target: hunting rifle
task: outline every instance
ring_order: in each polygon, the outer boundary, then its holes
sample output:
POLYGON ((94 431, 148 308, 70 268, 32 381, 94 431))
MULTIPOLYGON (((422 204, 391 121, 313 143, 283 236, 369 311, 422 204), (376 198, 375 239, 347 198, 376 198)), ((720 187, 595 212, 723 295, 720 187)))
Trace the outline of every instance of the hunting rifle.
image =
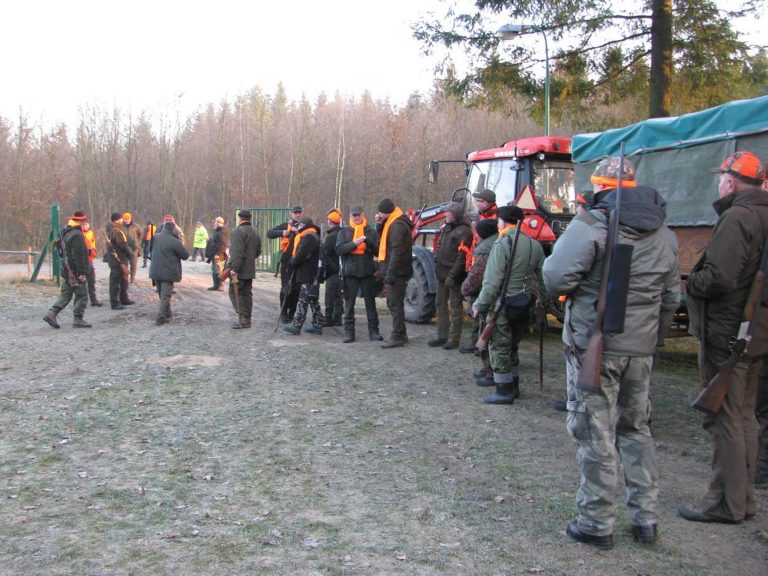
POLYGON ((692 408, 709 415, 715 415, 720 411, 731 384, 734 367, 747 350, 752 337, 752 324, 763 297, 766 269, 768 265, 768 237, 764 245, 759 268, 752 281, 748 298, 743 313, 743 320, 740 325, 738 335, 730 340, 728 346, 730 353, 729 357, 718 365, 718 371, 712 379, 706 384, 702 384, 703 389, 691 405, 692 408))
POLYGON ((53 245, 58 251, 61 266, 66 275, 66 279, 70 286, 74 288, 80 285, 80 283, 77 276, 73 272, 69 263, 67 253, 65 249, 64 240, 63 236, 53 241, 53 245))
POLYGON ((492 312, 482 332, 475 345, 478 350, 486 350, 499 315, 502 311, 504 307, 504 299, 506 295, 513 263, 515 256, 522 225, 522 221, 518 221, 511 247, 509 259, 505 268, 505 274, 500 294, 497 300, 496 306, 492 312))
POLYGON ((619 231, 624 161, 624 141, 620 147, 619 174, 616 192, 615 206, 608 216, 608 230, 595 321, 587 331, 588 343, 578 375, 577 388, 592 392, 602 391, 600 380, 606 334, 618 334, 623 333, 629 285, 629 278, 633 248, 632 244, 619 244, 619 231))
POLYGON ((282 318, 285 312, 286 307, 289 295, 290 295, 293 289, 293 285, 295 270, 292 270, 289 278, 286 284, 282 287, 280 292, 283 297, 283 299, 280 311, 274 331, 276 333, 280 325, 281 318, 282 318))
POLYGON ((108 248, 109 252, 115 260, 120 268, 124 280, 127 280, 129 276, 129 271, 128 266, 121 261, 115 249, 105 231, 101 230, 105 237, 106 244, 108 248))

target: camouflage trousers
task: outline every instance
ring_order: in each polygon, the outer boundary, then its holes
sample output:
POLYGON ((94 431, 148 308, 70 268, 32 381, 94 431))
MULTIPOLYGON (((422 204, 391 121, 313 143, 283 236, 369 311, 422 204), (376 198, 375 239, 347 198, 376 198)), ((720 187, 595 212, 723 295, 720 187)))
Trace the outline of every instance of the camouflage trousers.
POLYGON ((613 533, 614 517, 614 504, 618 489, 619 461, 623 469, 626 488, 626 498, 631 523, 635 525, 657 524, 658 508, 658 476, 654 442, 649 425, 651 409, 649 391, 652 356, 628 356, 604 355, 600 379, 603 392, 594 393, 576 388, 580 364, 578 358, 566 350, 567 408, 567 429, 578 446, 577 461, 580 472, 580 485, 575 498, 579 513, 578 525, 586 534, 605 535, 613 533))
POLYGON ((312 326, 315 328, 322 328, 324 319, 319 302, 319 284, 315 283, 311 284, 305 283, 301 285, 299 293, 298 301, 292 323, 295 326, 301 328, 306 320, 308 308, 312 311, 312 326))
POLYGON ((490 366, 495 374, 509 374, 513 372, 517 375, 516 367, 520 364, 518 352, 519 343, 527 329, 527 320, 510 322, 504 315, 500 313, 494 326, 488 348, 490 366))

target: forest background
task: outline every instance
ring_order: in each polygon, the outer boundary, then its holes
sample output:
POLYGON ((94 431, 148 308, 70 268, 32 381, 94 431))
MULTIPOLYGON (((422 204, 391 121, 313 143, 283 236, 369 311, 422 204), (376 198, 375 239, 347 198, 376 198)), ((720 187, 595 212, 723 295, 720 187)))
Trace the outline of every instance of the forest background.
MULTIPOLYGON (((171 212, 185 229, 221 214, 230 220, 235 207, 286 207, 298 203, 320 223, 328 209, 362 203, 371 216, 379 199, 389 196, 406 209, 444 201, 464 181, 461 169, 442 171, 438 186, 427 183, 424 169, 430 159, 463 159, 469 151, 502 145, 504 141, 543 134, 543 87, 541 47, 533 43, 503 44, 483 25, 483 18, 506 12, 516 18, 545 13, 542 23, 550 37, 551 134, 565 136, 626 125, 648 117, 649 87, 654 84, 651 47, 657 10, 669 9, 671 37, 669 111, 673 116, 729 101, 768 93, 768 61, 765 46, 749 46, 731 26, 733 13, 705 0, 676 1, 660 0, 644 3, 648 14, 622 15, 618 3, 592 1, 576 5, 545 0, 518 2, 477 0, 472 13, 461 14, 449 9, 443 20, 414 22, 414 35, 422 41, 425 53, 446 50, 429 95, 415 92, 402 104, 366 92, 353 97, 337 94, 289 100, 281 83, 272 94, 256 86, 234 97, 203 104, 189 116, 163 111, 84 107, 75 126, 60 123, 52 127, 31 120, 22 109, 15 118, 0 117, 0 250, 40 247, 47 237, 50 204, 59 204, 64 215, 83 208, 100 228, 113 211, 130 211, 139 225, 171 212), (579 22, 594 33, 618 22, 631 24, 588 50, 567 42, 585 35, 572 25, 579 22), (460 73, 455 55, 457 49, 469 65, 460 73)), ((761 10, 765 3, 755 0, 738 7, 742 17, 761 10)))

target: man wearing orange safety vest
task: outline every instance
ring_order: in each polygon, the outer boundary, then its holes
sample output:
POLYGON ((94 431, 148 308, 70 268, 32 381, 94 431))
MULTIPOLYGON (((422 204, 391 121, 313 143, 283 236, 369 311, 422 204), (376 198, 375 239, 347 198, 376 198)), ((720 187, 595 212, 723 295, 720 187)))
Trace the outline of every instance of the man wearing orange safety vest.
POLYGON ((282 313, 279 321, 285 325, 291 322, 295 313, 299 295, 299 288, 296 282, 291 282, 292 271, 288 264, 292 256, 295 247, 294 243, 295 237, 298 231, 299 221, 302 217, 303 209, 299 205, 291 207, 289 219, 285 222, 267 231, 267 238, 280 240, 281 257, 278 265, 280 270, 281 282, 280 302, 282 313))
POLYGON ((83 220, 81 227, 85 241, 89 262, 88 271, 86 275, 88 291, 90 299, 91 306, 99 307, 103 305, 98 299, 96 295, 96 285, 95 270, 93 262, 97 253, 95 235, 88 222, 83 220))

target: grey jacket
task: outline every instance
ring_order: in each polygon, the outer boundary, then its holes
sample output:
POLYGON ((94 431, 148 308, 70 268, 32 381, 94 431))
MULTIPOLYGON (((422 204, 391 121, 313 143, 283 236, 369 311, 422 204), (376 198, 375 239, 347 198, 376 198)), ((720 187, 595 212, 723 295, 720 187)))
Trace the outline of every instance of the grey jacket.
MULTIPOLYGON (((668 326, 679 303, 680 285, 676 237, 664 224, 666 203, 654 189, 640 186, 623 190, 619 231, 620 242, 634 245, 624 330, 622 334, 606 335, 604 351, 618 355, 651 355, 655 353, 660 334, 668 326)), ((575 345, 577 349, 585 350, 588 342, 587 331, 595 321, 608 229, 607 212, 615 206, 615 190, 607 190, 596 195, 596 203, 588 213, 575 217, 555 244, 553 252, 546 260, 543 267, 544 282, 551 296, 568 295, 563 340, 567 346, 575 345)))
POLYGON ((152 257, 149 270, 149 277, 155 281, 168 282, 179 282, 182 277, 182 271, 181 260, 189 259, 189 252, 180 239, 174 232, 172 223, 166 223, 161 228, 159 232, 154 235, 152 257))

